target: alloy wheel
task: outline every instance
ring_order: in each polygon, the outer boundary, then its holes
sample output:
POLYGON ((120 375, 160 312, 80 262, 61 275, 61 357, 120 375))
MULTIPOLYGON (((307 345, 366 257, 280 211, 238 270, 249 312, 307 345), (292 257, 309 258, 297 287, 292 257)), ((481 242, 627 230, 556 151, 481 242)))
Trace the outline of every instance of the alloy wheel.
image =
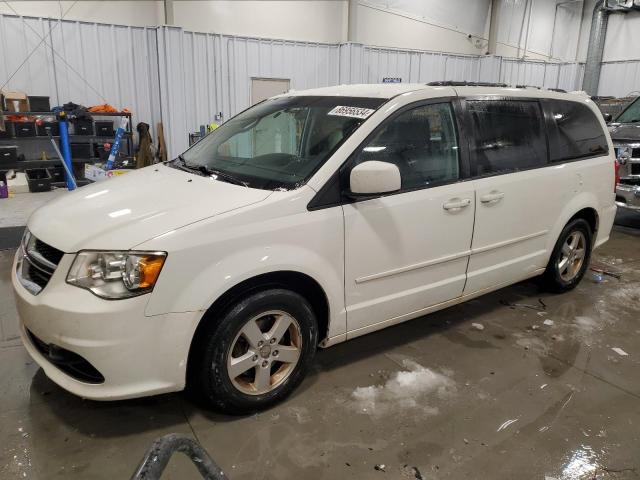
POLYGON ((570 282, 579 274, 585 260, 586 250, 586 237, 582 231, 574 230, 567 238, 562 246, 560 257, 556 265, 558 273, 563 281, 570 282))
POLYGON ((250 319, 242 328, 233 341, 227 355, 227 373, 234 387, 243 393, 250 395, 262 395, 275 389, 285 381, 294 370, 300 358, 302 345, 301 329, 295 318, 286 312, 278 310, 263 312, 250 319))

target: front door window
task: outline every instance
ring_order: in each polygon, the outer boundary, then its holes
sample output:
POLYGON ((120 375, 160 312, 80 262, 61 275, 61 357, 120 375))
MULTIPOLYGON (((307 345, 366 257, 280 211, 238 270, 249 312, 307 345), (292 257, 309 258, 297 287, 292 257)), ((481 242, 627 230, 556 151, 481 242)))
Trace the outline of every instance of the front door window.
POLYGON ((389 162, 398 166, 401 174, 402 190, 410 190, 457 180, 459 176, 459 154, 458 143, 451 104, 440 103, 421 106, 404 112, 383 125, 369 142, 357 154, 354 165, 371 160, 389 162))

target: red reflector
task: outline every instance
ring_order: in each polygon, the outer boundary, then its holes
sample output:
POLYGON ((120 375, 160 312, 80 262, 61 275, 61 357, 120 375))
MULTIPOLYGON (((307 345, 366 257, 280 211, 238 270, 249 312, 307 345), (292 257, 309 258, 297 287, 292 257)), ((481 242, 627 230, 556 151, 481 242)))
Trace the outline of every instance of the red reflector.
POLYGON ((620 182, 620 165, 616 159, 614 162, 615 178, 614 190, 615 192, 615 188, 620 182))

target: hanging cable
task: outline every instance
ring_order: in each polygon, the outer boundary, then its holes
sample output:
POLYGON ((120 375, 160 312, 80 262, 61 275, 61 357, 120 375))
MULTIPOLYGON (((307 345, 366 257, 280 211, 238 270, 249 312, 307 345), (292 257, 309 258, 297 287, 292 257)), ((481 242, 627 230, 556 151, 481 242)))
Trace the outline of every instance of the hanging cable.
MULTIPOLYGON (((15 14, 21 18, 23 24, 27 26, 40 40, 37 46, 31 51, 27 57, 18 68, 0 88, 1 90, 11 80, 28 60, 43 43, 50 48, 52 52, 96 94, 104 103, 108 103, 105 97, 70 64, 66 60, 60 53, 53 48, 53 45, 47 42, 46 38, 51 36, 53 29, 59 25, 61 21, 69 12, 79 0, 75 1, 60 18, 58 23, 51 27, 48 33, 43 37, 41 37, 38 31, 28 23, 17 12, 9 3, 7 0, 2 0, 15 14)), ((62 5, 59 0, 59 7, 62 14, 62 5)))
MULTIPOLYGON (((52 31, 60 24, 56 22, 56 24, 52 26, 44 37, 40 37, 39 33, 36 32, 36 34, 40 40, 40 41, 31 51, 24 60, 17 68, 2 85, 0 88, 1 91, 13 78, 27 62, 31 57, 45 41, 46 37, 51 35, 52 31)), ((34 32, 35 30, 31 26, 27 24, 23 17, 17 13, 17 12, 10 4, 7 0, 2 0, 13 12, 15 15, 20 17, 23 23, 30 27, 34 32)), ((61 20, 66 16, 79 0, 76 0, 67 10, 64 14, 60 19, 61 20)))
MULTIPOLYGON (((55 26, 57 26, 75 4, 78 0, 61 16, 58 23, 51 28, 48 34, 41 38, 39 32, 21 17, 23 24, 27 26, 41 41, 36 48, 36 49, 43 43, 50 48, 54 55, 58 57, 65 65, 83 81, 104 103, 108 103, 106 99, 89 81, 84 78, 82 74, 75 69, 58 51, 53 48, 53 45, 47 42, 46 37, 49 36, 55 26)), ((7 0, 3 0, 15 14, 19 16, 17 12, 9 4, 7 0)), ((59 3, 60 10, 62 11, 62 6, 60 0, 59 3)), ((29 56, 29 57, 33 54, 33 50, 29 56)), ((26 62, 27 58, 21 66, 26 62)), ((12 76, 15 75, 16 71, 12 76)))

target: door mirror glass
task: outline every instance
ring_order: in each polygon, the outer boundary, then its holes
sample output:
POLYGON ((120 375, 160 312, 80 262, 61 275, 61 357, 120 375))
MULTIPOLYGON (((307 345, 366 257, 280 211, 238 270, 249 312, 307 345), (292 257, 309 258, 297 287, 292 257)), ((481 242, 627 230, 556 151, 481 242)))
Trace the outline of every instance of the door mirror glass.
POLYGON ((350 177, 350 193, 356 196, 363 196, 395 192, 401 189, 401 178, 399 168, 393 163, 371 160, 358 164, 351 170, 350 177))
POLYGON ((604 113, 603 116, 606 123, 610 123, 612 120, 612 115, 609 113, 604 113))

